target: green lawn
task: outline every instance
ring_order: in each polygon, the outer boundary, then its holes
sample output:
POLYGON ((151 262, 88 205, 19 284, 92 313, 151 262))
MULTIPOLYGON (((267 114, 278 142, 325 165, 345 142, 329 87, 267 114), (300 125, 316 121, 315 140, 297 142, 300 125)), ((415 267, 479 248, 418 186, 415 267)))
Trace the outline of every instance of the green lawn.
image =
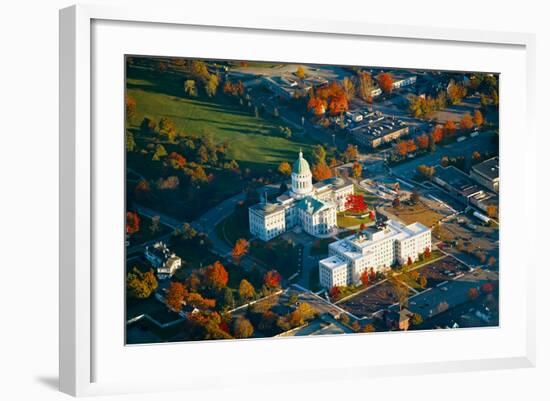
POLYGON ((366 225, 372 223, 372 220, 367 216, 362 218, 360 217, 356 217, 351 215, 347 215, 346 212, 341 212, 337 214, 337 223, 338 227, 344 228, 348 228, 357 227, 364 223, 366 225))
POLYGON ((244 224, 241 222, 236 213, 232 213, 231 215, 224 219, 216 225, 216 233, 218 237, 224 240, 230 244, 228 245, 234 245, 237 240, 241 238, 249 239, 251 236, 246 223, 244 224))
POLYGON ((308 154, 313 142, 306 138, 288 140, 281 137, 276 127, 287 124, 273 118, 265 117, 255 118, 253 110, 232 102, 223 96, 209 98, 202 96, 191 98, 185 96, 183 90, 184 75, 176 73, 159 73, 146 69, 134 67, 129 69, 127 83, 127 94, 136 100, 137 108, 133 124, 137 126, 145 115, 158 121, 162 116, 171 119, 179 131, 187 135, 191 134, 200 135, 211 134, 216 142, 228 141, 228 158, 237 160, 242 167, 261 169, 276 167, 281 160, 292 161, 301 147, 308 154))

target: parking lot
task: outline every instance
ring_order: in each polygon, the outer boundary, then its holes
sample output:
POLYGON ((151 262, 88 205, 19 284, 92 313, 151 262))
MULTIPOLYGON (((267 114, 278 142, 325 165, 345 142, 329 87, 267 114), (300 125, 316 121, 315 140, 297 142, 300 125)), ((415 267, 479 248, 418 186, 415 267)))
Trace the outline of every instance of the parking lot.
POLYGON ((455 278, 457 276, 470 270, 467 266, 450 256, 445 257, 427 265, 421 267, 417 270, 420 275, 426 276, 427 280, 427 288, 433 287, 442 282, 455 278))
MULTIPOLYGON (((348 311, 359 318, 367 316, 382 309, 387 308, 398 301, 395 289, 389 282, 385 281, 368 289, 365 291, 337 305, 348 311)), ((409 295, 413 294, 412 290, 409 295)))

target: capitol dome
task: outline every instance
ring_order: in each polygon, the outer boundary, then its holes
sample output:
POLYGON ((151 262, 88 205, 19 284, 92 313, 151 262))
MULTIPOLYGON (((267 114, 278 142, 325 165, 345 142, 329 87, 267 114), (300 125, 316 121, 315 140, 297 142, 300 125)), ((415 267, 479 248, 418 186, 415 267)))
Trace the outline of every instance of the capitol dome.
POLYGON ((300 175, 309 174, 311 174, 309 163, 303 158, 303 154, 301 150, 299 153, 299 158, 294 162, 293 167, 293 173, 300 175))

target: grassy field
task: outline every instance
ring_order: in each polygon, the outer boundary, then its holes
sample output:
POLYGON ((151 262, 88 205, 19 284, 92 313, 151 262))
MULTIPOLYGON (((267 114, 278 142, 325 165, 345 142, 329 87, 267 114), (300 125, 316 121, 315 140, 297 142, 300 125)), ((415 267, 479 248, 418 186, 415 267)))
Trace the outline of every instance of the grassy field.
POLYGON ((432 210, 420 202, 414 205, 401 204, 398 208, 390 207, 387 208, 388 211, 396 216, 406 224, 411 224, 415 222, 418 222, 428 227, 430 227, 445 216, 432 210))
POLYGON ((344 211, 337 214, 337 223, 338 227, 345 228, 351 228, 358 227, 363 224, 367 225, 373 222, 368 216, 364 217, 356 217, 351 215, 347 215, 344 211))
POLYGON ((225 240, 230 245, 234 245, 237 240, 241 238, 249 239, 251 236, 247 225, 242 223, 238 218, 235 213, 234 213, 229 216, 216 225, 216 233, 218 237, 225 240))
POLYGON ((268 117, 255 118, 253 110, 232 102, 223 96, 209 98, 202 96, 191 98, 185 96, 183 90, 184 75, 176 73, 159 73, 148 69, 133 67, 128 70, 127 87, 127 94, 136 100, 136 115, 132 123, 138 126, 145 115, 158 121, 162 116, 171 119, 175 124, 178 131, 184 134, 204 135, 210 134, 216 142, 228 141, 228 158, 236 160, 243 167, 266 169, 276 167, 281 160, 289 161, 294 160, 301 147, 307 155, 314 141, 305 138, 287 140, 279 135, 277 127, 285 124, 281 121, 268 117))

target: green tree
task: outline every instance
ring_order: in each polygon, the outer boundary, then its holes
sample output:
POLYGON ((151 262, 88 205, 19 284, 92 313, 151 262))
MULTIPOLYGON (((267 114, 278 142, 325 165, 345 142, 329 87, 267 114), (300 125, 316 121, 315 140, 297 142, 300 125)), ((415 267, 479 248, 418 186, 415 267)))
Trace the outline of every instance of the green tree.
POLYGON ((160 158, 167 156, 167 152, 163 145, 158 143, 155 149, 155 152, 153 156, 153 160, 160 160, 160 158))
POLYGON ((417 326, 423 323, 423 319, 421 315, 417 313, 414 313, 412 317, 411 321, 414 326, 417 326))
POLYGON ((194 80, 189 79, 184 82, 184 93, 191 97, 196 97, 198 94, 196 83, 196 81, 194 80))
POLYGON ((136 150, 136 144, 133 133, 130 131, 126 131, 125 140, 126 138, 125 146, 126 144, 126 151, 128 152, 132 152, 136 150))
POLYGON ((207 81, 205 85, 205 91, 207 95, 207 96, 211 97, 215 96, 219 84, 219 80, 216 74, 211 74, 207 81))
POLYGON ((143 299, 148 297, 158 288, 158 283, 154 273, 152 269, 144 273, 135 267, 127 275, 127 287, 128 295, 133 298, 143 299))
POLYGON ((241 316, 234 320, 233 329, 233 333, 236 338, 248 338, 253 335, 254 329, 252 325, 249 320, 241 316))
POLYGON ((321 145, 315 145, 313 148, 313 158, 314 164, 325 163, 326 163, 326 152, 325 148, 321 145))
POLYGON ((254 288, 251 283, 247 280, 246 279, 242 279, 239 285, 239 291, 238 289, 240 299, 244 301, 247 301, 255 297, 255 292, 254 288))
POLYGON ((230 288, 226 287, 225 287, 222 293, 222 298, 220 303, 225 310, 234 308, 235 304, 234 298, 233 296, 233 292, 230 288))

